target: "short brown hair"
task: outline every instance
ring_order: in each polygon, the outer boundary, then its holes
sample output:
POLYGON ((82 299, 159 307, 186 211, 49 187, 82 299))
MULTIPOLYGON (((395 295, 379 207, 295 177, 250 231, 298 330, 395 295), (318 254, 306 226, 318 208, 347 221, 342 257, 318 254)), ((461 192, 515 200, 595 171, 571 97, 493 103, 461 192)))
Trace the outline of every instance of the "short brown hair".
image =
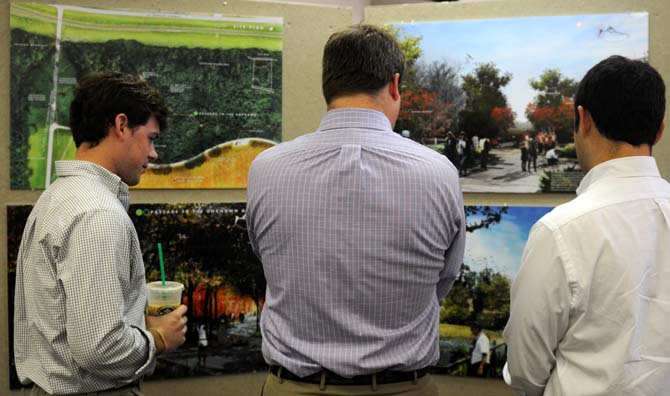
POLYGON ((169 110, 163 98, 157 89, 149 85, 147 81, 135 75, 115 72, 102 72, 87 75, 80 78, 74 92, 74 97, 70 106, 70 125, 76 148, 85 142, 95 146, 106 137, 109 127, 113 126, 116 116, 121 113, 127 114, 129 129, 146 124, 150 117, 154 115, 162 131, 167 127, 167 117, 169 110))
POLYGON ((394 74, 398 73, 402 76, 404 69, 405 58, 398 44, 392 35, 380 28, 370 25, 355 25, 343 31, 334 33, 329 39, 324 49, 323 62, 322 87, 326 103, 330 104, 333 99, 343 96, 360 93, 374 94, 393 80, 394 74))

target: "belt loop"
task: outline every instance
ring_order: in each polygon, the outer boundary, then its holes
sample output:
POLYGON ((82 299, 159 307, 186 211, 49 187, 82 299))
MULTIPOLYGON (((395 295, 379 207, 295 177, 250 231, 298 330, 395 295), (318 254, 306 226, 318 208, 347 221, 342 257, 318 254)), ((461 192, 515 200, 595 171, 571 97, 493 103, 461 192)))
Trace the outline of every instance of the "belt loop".
POLYGON ((377 380, 376 373, 373 373, 372 376, 372 390, 375 391, 377 390, 377 380))
POLYGON ((279 379, 279 383, 282 384, 283 384, 283 379, 281 375, 282 374, 283 366, 279 366, 277 375, 279 379))
POLYGON ((413 372, 414 377, 413 382, 414 385, 417 385, 418 381, 418 372, 419 371, 415 370, 413 372))
POLYGON ((320 388, 321 391, 324 391, 326 388, 326 372, 324 369, 321 373, 320 388))

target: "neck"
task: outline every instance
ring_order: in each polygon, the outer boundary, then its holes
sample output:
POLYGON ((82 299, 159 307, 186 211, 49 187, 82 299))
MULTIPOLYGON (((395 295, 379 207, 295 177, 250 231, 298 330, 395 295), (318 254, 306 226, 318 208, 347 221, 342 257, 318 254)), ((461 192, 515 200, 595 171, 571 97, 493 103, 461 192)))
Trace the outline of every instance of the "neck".
POLYGON ((115 174, 116 174, 116 169, 111 155, 108 155, 108 149, 102 145, 102 142, 92 148, 88 143, 84 142, 78 147, 74 158, 75 160, 91 162, 102 167, 115 174))
POLYGON ((594 152, 593 157, 588 165, 588 170, 583 170, 586 172, 596 166, 604 162, 614 159, 637 156, 651 156, 651 147, 647 144, 641 144, 640 146, 636 146, 623 142, 613 142, 605 138, 599 143, 600 150, 594 152))
POLYGON ((384 106, 378 98, 365 94, 356 94, 354 95, 338 97, 332 100, 326 109, 331 110, 343 108, 361 108, 374 110, 384 112, 384 106))

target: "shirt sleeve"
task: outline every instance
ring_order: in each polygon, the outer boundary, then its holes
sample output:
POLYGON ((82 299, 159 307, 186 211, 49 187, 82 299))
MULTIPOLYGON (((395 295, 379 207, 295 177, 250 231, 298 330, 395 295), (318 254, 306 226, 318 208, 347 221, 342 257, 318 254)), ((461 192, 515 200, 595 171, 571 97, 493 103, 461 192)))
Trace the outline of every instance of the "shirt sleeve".
POLYGON ((507 359, 512 388, 523 390, 527 396, 542 395, 556 362, 556 350, 568 327, 571 294, 564 266, 555 235, 545 225, 538 223, 532 229, 522 257, 521 268, 511 288, 510 316, 503 335, 508 345, 507 359))
POLYGON ((58 261, 60 277, 66 297, 65 315, 66 319, 67 342, 73 359, 83 368, 99 376, 122 382, 133 380, 152 371, 155 364, 155 347, 151 336, 144 330, 125 322, 126 307, 122 280, 129 275, 131 236, 123 219, 113 211, 98 210, 81 216, 72 224, 58 261))
POLYGON ((259 259, 261 258, 257 242, 254 224, 255 220, 255 215, 256 197, 258 193, 256 190, 256 180, 257 178, 255 169, 257 166, 259 160, 257 157, 252 163, 248 174, 247 191, 247 206, 245 214, 247 231, 252 250, 259 259))
POLYGON ((452 240, 450 245, 445 254, 445 262, 442 270, 439 275, 440 279, 436 288, 437 292, 438 302, 447 296, 459 274, 463 261, 465 246, 466 225, 464 208, 462 199, 462 195, 459 188, 458 194, 457 205, 454 210, 457 214, 455 214, 457 231, 452 240))
POLYGON ((490 347, 489 340, 487 337, 481 337, 479 338, 480 346, 480 350, 482 354, 484 354, 489 355, 490 351, 490 347))

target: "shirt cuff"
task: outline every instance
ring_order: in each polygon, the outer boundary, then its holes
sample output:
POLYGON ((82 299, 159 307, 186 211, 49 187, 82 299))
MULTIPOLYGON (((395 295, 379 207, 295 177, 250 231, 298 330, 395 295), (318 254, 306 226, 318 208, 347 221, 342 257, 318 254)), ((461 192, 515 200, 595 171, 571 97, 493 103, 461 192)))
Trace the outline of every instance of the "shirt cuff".
POLYGON ((155 369, 157 360, 157 354, 155 342, 151 333, 147 330, 142 329, 138 327, 132 326, 135 329, 141 333, 147 341, 148 353, 147 359, 144 365, 141 366, 135 373, 135 377, 138 378, 142 376, 149 375, 153 373, 155 369))
POLYGON ((512 381, 511 380, 511 376, 509 372, 508 365, 508 363, 505 363, 502 374, 503 376, 504 381, 507 385, 511 386, 512 381))

